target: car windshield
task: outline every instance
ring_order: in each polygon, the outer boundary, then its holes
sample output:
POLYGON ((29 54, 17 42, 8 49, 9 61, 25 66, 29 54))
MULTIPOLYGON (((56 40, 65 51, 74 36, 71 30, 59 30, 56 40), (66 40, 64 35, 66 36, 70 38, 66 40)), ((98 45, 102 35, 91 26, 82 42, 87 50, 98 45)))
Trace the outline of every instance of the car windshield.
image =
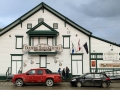
POLYGON ((86 73, 83 74, 78 77, 82 77, 86 75, 86 73))

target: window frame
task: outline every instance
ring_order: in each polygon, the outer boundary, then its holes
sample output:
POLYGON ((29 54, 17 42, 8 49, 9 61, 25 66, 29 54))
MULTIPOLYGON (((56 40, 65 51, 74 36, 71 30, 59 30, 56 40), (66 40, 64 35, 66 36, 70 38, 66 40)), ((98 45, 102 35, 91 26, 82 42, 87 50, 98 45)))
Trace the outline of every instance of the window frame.
POLYGON ((43 20, 44 22, 44 18, 38 18, 38 23, 42 22, 43 20))
POLYGON ((70 36, 72 35, 63 35, 63 49, 70 49, 70 36), (67 37, 69 38, 69 46, 68 47, 64 47, 64 38, 67 37))
POLYGON ((18 49, 23 49, 23 36, 14 36, 16 37, 16 41, 15 48, 18 49), (21 38, 22 39, 22 43, 21 48, 17 48, 17 38, 21 38))
POLYGON ((53 27, 54 29, 58 29, 58 23, 53 23, 53 27), (56 27, 54 26, 57 25, 56 27))
POLYGON ((30 29, 32 28, 32 23, 27 23, 27 29, 30 29), (28 24, 29 25, 31 25, 31 28, 29 28, 28 24))

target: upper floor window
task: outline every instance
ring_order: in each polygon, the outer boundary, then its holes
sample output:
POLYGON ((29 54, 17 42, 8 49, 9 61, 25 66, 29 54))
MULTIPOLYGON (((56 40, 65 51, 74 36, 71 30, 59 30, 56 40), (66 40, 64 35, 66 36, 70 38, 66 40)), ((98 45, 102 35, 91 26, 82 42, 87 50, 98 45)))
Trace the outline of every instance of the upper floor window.
POLYGON ((54 29, 58 29, 58 23, 53 23, 53 27, 54 29))
POLYGON ((63 35, 63 48, 66 49, 70 49, 70 35, 63 35))
POLYGON ((27 29, 31 29, 32 27, 32 23, 28 23, 27 25, 27 29))
POLYGON ((16 49, 22 49, 23 47, 23 36, 16 36, 16 49))
POLYGON ((42 22, 43 20, 44 22, 44 18, 38 18, 38 23, 42 22))

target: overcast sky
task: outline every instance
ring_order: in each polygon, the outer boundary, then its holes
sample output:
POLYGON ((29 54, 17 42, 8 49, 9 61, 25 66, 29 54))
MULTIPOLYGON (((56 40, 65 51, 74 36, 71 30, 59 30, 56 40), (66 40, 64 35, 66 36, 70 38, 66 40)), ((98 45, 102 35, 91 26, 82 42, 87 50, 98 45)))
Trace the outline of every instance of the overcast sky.
POLYGON ((120 0, 0 0, 0 27, 2 28, 6 26, 24 14, 42 2, 46 3, 48 5, 59 12, 84 28, 90 31, 96 36, 104 39, 107 40, 114 42, 118 44, 120 44, 120 7, 120 0))

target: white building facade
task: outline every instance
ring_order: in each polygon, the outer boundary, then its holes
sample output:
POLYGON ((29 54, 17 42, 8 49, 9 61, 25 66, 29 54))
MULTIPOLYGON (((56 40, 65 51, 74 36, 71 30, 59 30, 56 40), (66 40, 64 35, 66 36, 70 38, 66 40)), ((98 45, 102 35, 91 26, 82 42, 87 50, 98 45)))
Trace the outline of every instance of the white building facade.
POLYGON ((80 75, 83 73, 95 71, 105 70, 118 69, 120 68, 119 56, 120 47, 119 45, 103 39, 93 36, 91 32, 85 29, 72 21, 49 6, 42 2, 37 6, 7 26, 0 31, 0 59, 1 57, 0 66, 1 66, 0 70, 1 74, 6 74, 7 70, 12 74, 16 74, 21 67, 23 73, 24 72, 25 72, 32 68, 47 68, 53 71, 53 72, 57 72, 59 67, 60 68, 62 69, 67 67, 70 69, 70 73, 73 75, 80 75))

